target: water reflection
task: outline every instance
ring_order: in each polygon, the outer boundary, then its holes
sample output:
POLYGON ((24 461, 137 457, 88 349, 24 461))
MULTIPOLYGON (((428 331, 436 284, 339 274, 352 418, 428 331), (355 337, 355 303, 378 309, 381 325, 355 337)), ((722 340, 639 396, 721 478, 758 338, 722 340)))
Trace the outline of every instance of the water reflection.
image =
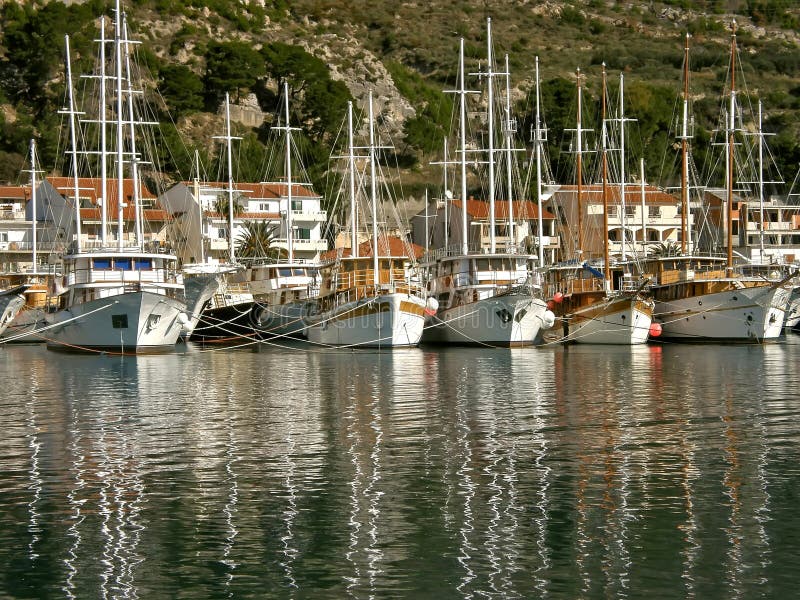
POLYGON ((156 590, 166 597, 550 597, 742 597, 791 595, 800 538, 795 502, 800 479, 800 384, 785 372, 797 361, 800 345, 787 343, 759 348, 660 346, 634 348, 420 349, 399 352, 193 351, 158 357, 58 357, 32 346, 0 350, 0 371, 8 399, 0 408, 6 434, 0 441, 0 566, 5 574, 0 595, 15 597, 149 597, 156 590))

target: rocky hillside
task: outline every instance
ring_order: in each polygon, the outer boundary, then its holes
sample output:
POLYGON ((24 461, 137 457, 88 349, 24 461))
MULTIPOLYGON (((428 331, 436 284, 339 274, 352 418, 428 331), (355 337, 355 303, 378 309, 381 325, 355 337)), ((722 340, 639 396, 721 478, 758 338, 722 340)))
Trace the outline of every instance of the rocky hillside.
MULTIPOLYGON (((571 125, 575 69, 582 68, 589 102, 599 96, 601 63, 606 63, 612 83, 625 73, 629 115, 637 119, 639 151, 647 158, 649 179, 670 180, 665 158, 673 141, 667 132, 674 123, 673 107, 679 93, 685 33, 691 33, 692 96, 698 125, 696 156, 708 150, 708 132, 713 128, 726 75, 731 25, 735 18, 747 96, 762 98, 769 117, 766 127, 779 134, 769 140, 785 178, 792 178, 800 160, 800 78, 800 8, 790 0, 678 0, 646 3, 605 0, 499 0, 489 3, 476 0, 446 0, 394 2, 314 0, 228 2, 224 0, 133 0, 126 7, 136 38, 142 40, 141 54, 164 98, 162 119, 175 118, 173 161, 166 167, 186 178, 195 146, 207 153, 208 139, 222 130, 217 111, 223 93, 230 90, 241 104, 239 132, 248 137, 242 175, 258 179, 279 88, 286 81, 308 138, 307 150, 311 176, 321 182, 327 167, 327 158, 350 96, 363 105, 370 90, 380 103, 382 123, 391 132, 406 188, 439 181, 438 168, 429 167, 451 126, 452 97, 441 92, 455 85, 459 37, 465 38, 468 71, 476 72, 486 55, 486 20, 490 17, 498 62, 508 53, 516 108, 522 120, 529 114, 534 60, 539 56, 555 176, 565 178, 568 140, 562 130, 571 125)), ((65 4, 40 0, 35 2, 0 2, 0 179, 17 180, 29 136, 40 136, 45 169, 57 164, 59 120, 55 114, 64 96, 62 35, 69 32, 79 64, 89 62, 98 14, 111 14, 106 2, 95 0, 65 4)))

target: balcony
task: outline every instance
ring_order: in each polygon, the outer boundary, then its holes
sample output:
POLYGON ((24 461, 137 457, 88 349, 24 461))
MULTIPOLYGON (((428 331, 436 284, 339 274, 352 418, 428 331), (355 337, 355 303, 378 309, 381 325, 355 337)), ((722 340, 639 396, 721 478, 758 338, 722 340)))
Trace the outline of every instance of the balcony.
POLYGON ((327 219, 327 211, 304 211, 292 210, 292 218, 293 222, 325 222, 327 219))

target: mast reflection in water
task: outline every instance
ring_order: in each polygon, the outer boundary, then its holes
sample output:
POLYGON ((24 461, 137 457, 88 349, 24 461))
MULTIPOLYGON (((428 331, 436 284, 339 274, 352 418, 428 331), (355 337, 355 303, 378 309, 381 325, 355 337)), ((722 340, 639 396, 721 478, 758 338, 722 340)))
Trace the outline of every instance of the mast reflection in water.
POLYGON ((313 351, 295 347, 204 351, 190 345, 171 355, 124 357, 52 354, 36 346, 0 347, 3 436, 0 440, 0 597, 330 597, 640 597, 679 598, 792 596, 799 582, 800 522, 795 501, 800 493, 800 384, 794 370, 800 358, 800 335, 781 343, 757 347, 693 346, 412 349, 389 352, 313 351))

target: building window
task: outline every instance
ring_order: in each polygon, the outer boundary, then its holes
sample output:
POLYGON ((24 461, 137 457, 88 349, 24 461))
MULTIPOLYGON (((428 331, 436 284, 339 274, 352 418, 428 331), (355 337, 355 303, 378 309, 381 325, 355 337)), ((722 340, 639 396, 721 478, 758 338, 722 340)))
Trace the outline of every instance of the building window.
POLYGON ((649 207, 648 208, 648 213, 649 217, 654 218, 660 217, 661 215, 661 207, 657 206, 651 206, 649 207))
POLYGON ((299 240, 311 240, 311 229, 305 228, 297 228, 295 231, 295 238, 299 240))
POLYGON ((226 239, 227 237, 227 229, 223 228, 219 228, 217 234, 218 239, 226 239))
POLYGON ((636 212, 636 206, 632 205, 626 205, 625 210, 626 217, 631 217, 635 216, 636 212))
POLYGON ((293 200, 292 203, 292 210, 295 211, 302 212, 302 201, 298 200, 293 200))

